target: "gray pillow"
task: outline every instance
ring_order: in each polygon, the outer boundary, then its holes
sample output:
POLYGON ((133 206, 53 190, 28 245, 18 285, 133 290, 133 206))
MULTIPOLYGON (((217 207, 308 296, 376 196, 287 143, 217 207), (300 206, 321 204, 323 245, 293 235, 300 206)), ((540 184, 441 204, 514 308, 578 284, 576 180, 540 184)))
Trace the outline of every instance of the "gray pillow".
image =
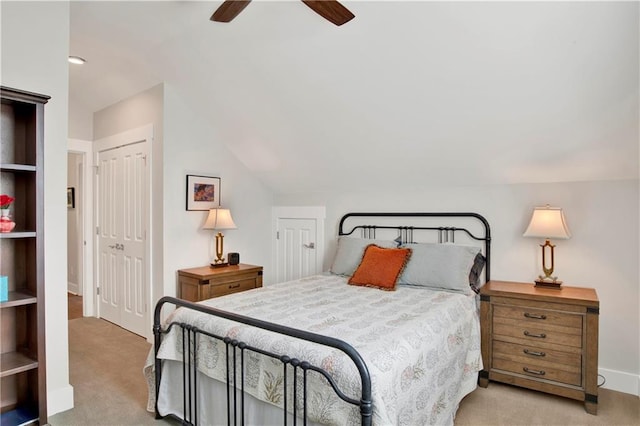
POLYGON ((454 244, 432 244, 420 243, 402 245, 412 249, 412 255, 410 259, 398 281, 399 285, 413 285, 458 292, 470 295, 474 290, 470 285, 470 275, 477 271, 476 257, 481 251, 480 247, 454 244))
POLYGON ((350 237, 341 236, 338 240, 338 244, 333 263, 329 271, 337 275, 352 276, 362 260, 365 248, 370 244, 375 244, 384 248, 397 248, 397 243, 392 241, 350 237))

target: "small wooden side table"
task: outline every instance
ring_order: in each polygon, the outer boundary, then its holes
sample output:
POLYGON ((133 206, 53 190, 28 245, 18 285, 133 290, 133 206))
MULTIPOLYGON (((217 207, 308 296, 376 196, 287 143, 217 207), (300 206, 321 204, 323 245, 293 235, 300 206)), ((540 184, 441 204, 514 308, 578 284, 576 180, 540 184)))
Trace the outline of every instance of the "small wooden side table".
POLYGON ((597 415, 598 391, 597 381, 598 373, 599 301, 595 289, 589 288, 563 286, 561 290, 536 287, 531 283, 524 283, 500 281, 491 281, 481 288, 481 316, 482 354, 484 369, 480 372, 479 383, 480 387, 487 387, 490 380, 496 381, 584 401, 586 412, 597 415))
POLYGON ((262 287, 263 266, 259 266, 243 264, 214 268, 209 266, 178 270, 178 280, 179 292, 178 297, 186 300, 195 302, 225 295, 249 290, 255 288, 262 287))

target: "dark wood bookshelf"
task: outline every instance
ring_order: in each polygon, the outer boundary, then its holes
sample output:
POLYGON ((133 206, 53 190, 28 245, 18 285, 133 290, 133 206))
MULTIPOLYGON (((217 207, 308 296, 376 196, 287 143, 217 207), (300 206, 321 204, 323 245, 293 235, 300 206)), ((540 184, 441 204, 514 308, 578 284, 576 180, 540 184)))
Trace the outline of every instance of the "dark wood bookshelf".
POLYGON ((8 299, 0 301, 1 327, 0 379, 1 389, 0 424, 5 425, 47 424, 46 369, 44 300, 44 177, 43 173, 44 145, 44 105, 50 100, 48 96, 0 86, 1 110, 0 191, 15 198, 10 208, 12 220, 17 224, 13 231, 0 233, 0 275, 8 277, 8 299))

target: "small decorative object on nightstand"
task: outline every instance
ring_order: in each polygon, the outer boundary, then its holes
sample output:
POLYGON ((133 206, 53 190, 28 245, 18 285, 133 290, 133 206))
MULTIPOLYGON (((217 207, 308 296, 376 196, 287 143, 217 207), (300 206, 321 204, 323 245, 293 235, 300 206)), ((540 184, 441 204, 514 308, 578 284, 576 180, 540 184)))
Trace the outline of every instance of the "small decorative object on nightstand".
POLYGON ((240 257, 239 253, 235 252, 231 252, 229 253, 228 254, 228 259, 229 265, 238 265, 240 262, 240 257))
POLYGON ((597 380, 598 374, 599 301, 595 290, 590 288, 572 287, 565 286, 561 292, 524 283, 497 281, 490 281, 480 289, 481 307, 481 348, 484 369, 479 373, 479 385, 486 388, 491 380, 584 401, 586 412, 597 415, 598 391, 597 380))
POLYGON ((211 267, 207 266, 187 269, 178 270, 179 292, 179 297, 182 299, 195 302, 234 293, 245 291, 255 288, 262 287, 263 266, 259 266, 244 264, 230 265, 223 267, 211 267))
MULTIPOLYGON (((209 213, 203 229, 222 230, 231 229, 235 229, 237 228, 228 209, 215 208, 209 210, 209 213)), ((215 236, 216 258, 211 264, 212 267, 223 267, 228 265, 223 256, 223 236, 222 232, 218 232, 215 236)))
POLYGON ((550 243, 550 238, 567 239, 571 237, 569 230, 566 223, 562 209, 547 205, 544 207, 535 207, 529 226, 522 236, 529 237, 545 238, 545 244, 541 244, 542 252, 542 264, 544 275, 540 275, 538 279, 534 281, 536 286, 560 289, 562 282, 552 275, 554 270, 554 250, 555 246, 550 243), (547 246, 550 250, 550 266, 547 268, 546 255, 546 250, 547 246))

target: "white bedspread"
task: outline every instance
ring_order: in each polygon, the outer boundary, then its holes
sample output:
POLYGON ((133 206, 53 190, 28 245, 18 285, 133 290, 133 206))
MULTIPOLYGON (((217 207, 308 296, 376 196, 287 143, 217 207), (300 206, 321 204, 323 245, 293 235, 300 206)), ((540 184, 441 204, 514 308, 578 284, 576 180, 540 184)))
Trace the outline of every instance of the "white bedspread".
MULTIPOLYGON (((207 305, 228 311, 341 339, 352 345, 364 358, 372 378, 374 425, 404 425, 451 424, 461 398, 476 388, 477 373, 482 367, 480 347, 480 329, 475 296, 402 286, 394 292, 348 285, 344 277, 332 275, 319 275, 201 302, 207 305)), ((339 351, 185 309, 177 309, 169 320, 190 323, 221 336, 228 336, 271 351, 297 357, 330 371, 340 387, 349 397, 360 399, 360 377, 350 359, 339 351)), ((325 381, 313 373, 320 385, 312 383, 308 407, 310 420, 325 424, 360 424, 358 410, 339 400, 325 381)), ((258 399, 280 406, 283 402, 282 379, 283 371, 281 363, 264 359, 246 367, 245 389, 258 399)), ((225 344, 204 337, 198 345, 199 370, 211 378, 223 380, 225 376, 225 344)), ((160 358, 176 360, 182 359, 182 333, 175 330, 164 339, 160 352, 160 358)), ((152 356, 144 371, 150 377, 153 366, 152 356)))

